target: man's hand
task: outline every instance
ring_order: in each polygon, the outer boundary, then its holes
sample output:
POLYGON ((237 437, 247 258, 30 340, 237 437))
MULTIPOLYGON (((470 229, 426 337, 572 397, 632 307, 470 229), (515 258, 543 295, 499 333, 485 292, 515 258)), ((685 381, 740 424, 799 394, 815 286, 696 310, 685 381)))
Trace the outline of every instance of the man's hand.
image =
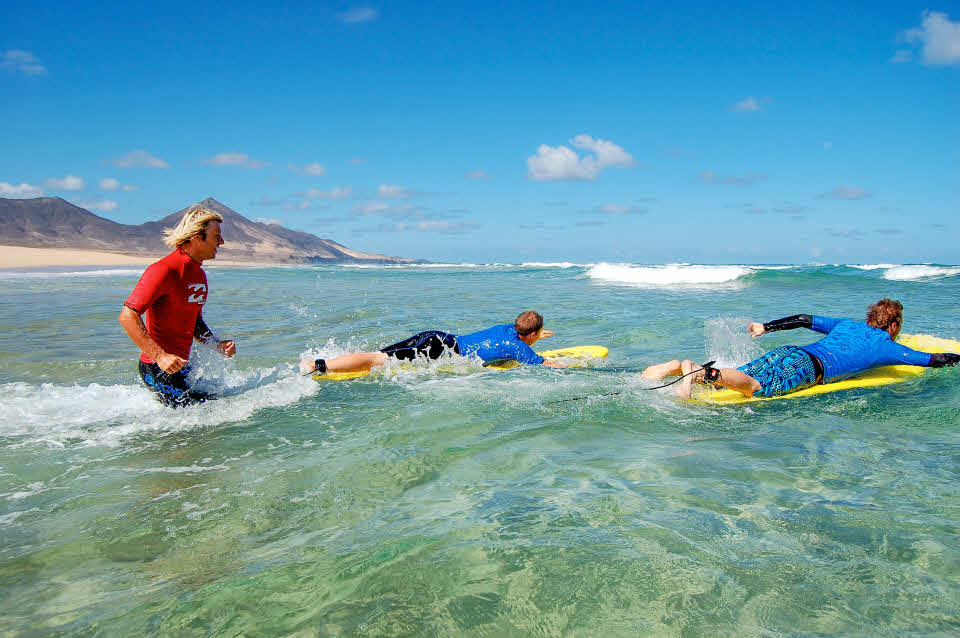
POLYGON ((763 335, 766 331, 763 323, 755 322, 751 322, 748 326, 748 330, 753 337, 758 337, 763 335))
POLYGON ((555 332, 550 330, 541 330, 539 337, 539 339, 547 338, 555 335, 555 332))
POLYGON ((225 357, 230 358, 236 354, 236 349, 235 342, 231 340, 222 340, 217 343, 217 350, 222 353, 225 357))
POLYGON ((316 363, 315 359, 302 359, 299 364, 300 374, 302 375, 306 375, 316 370, 316 363))
POLYGON ((169 374, 173 374, 179 372, 188 362, 187 360, 169 353, 164 352, 156 357, 155 361, 162 370, 169 374))
POLYGON ((558 368, 558 369, 570 367, 570 366, 565 365, 553 362, 548 360, 544 360, 542 365, 552 368, 558 368))

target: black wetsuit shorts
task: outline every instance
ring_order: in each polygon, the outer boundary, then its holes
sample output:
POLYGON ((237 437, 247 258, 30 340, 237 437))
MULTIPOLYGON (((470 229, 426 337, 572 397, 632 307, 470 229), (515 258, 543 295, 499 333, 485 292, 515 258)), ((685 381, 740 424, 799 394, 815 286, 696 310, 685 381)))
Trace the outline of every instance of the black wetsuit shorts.
POLYGON ((178 407, 207 401, 216 397, 209 394, 192 390, 187 381, 187 376, 190 368, 185 367, 172 375, 164 371, 155 363, 147 363, 139 361, 139 372, 143 381, 156 395, 161 402, 171 407, 178 407))
POLYGON ((391 357, 401 360, 415 360, 418 356, 436 360, 446 352, 452 352, 459 355, 456 335, 438 331, 427 331, 416 334, 407 339, 379 350, 391 357))

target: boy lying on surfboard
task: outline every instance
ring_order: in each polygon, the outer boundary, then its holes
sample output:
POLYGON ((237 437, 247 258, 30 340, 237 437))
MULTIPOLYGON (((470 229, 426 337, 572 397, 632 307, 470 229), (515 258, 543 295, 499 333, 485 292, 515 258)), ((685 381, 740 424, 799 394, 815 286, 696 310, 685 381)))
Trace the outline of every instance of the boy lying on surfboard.
POLYGON ((749 397, 775 397, 823 383, 833 383, 875 367, 896 364, 930 367, 941 367, 960 363, 960 354, 920 352, 894 342, 902 327, 902 305, 897 301, 885 298, 867 307, 866 321, 801 314, 765 323, 752 322, 747 327, 754 338, 775 331, 802 327, 826 334, 821 340, 805 346, 781 346, 736 369, 705 366, 700 368, 690 360, 674 360, 651 366, 644 370, 641 377, 658 380, 668 376, 685 375, 678 390, 681 398, 690 399, 693 381, 729 388, 749 397))
POLYGON ((327 360, 321 359, 303 359, 300 363, 300 374, 368 371, 373 367, 385 364, 389 358, 411 360, 421 357, 436 359, 448 351, 463 356, 476 356, 486 362, 508 359, 524 364, 562 368, 567 366, 548 360, 533 351, 531 347, 536 341, 555 335, 553 331, 543 329, 543 317, 535 311, 525 311, 519 315, 513 324, 498 325, 484 330, 460 336, 434 330, 422 332, 375 352, 350 353, 327 360))

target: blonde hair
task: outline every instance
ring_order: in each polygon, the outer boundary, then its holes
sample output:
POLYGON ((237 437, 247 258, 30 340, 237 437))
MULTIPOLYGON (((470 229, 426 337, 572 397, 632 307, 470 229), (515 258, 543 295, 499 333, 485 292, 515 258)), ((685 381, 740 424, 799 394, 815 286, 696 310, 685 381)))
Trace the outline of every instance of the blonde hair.
POLYGON ((866 323, 872 327, 885 330, 895 323, 902 325, 902 314, 903 306, 899 301, 885 298, 869 306, 867 310, 866 323))
POLYGON ((223 216, 212 210, 199 205, 194 205, 188 209, 176 227, 164 229, 164 243, 171 248, 176 248, 187 242, 195 236, 200 235, 205 239, 206 228, 211 221, 223 222, 223 216))

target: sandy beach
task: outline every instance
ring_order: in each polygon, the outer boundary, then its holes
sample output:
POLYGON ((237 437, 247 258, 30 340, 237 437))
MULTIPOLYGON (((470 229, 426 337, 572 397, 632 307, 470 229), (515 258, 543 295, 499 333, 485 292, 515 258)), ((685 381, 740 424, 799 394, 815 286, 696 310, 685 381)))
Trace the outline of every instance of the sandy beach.
MULTIPOLYGON (((136 256, 106 252, 50 248, 34 248, 18 246, 0 246, 0 269, 42 268, 64 266, 123 266, 148 265, 160 259, 163 255, 136 256)), ((261 266, 268 265, 263 263, 223 260, 218 259, 206 263, 221 266, 261 266)))

